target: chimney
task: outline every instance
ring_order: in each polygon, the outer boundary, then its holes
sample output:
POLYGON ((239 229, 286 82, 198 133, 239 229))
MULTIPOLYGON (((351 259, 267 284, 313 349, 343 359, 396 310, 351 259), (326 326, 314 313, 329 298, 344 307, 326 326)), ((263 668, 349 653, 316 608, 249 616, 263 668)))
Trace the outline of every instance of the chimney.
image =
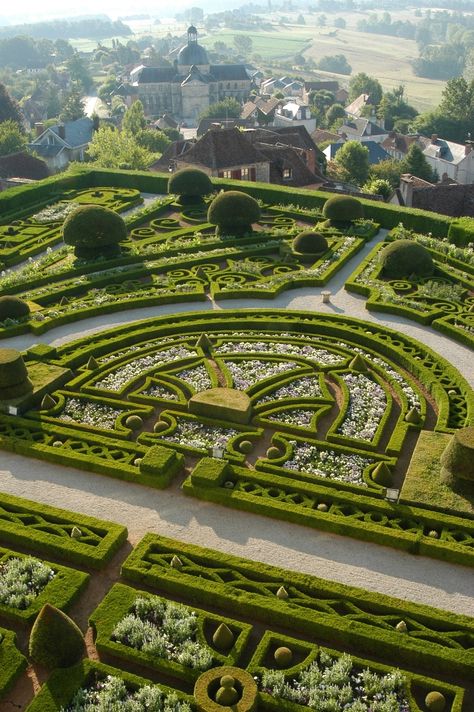
POLYGON ((432 144, 436 144, 438 140, 438 134, 432 134, 431 137, 431 142, 432 144))
POLYGON ((63 123, 59 123, 57 127, 58 136, 62 139, 64 140, 65 138, 65 126, 63 123))
POLYGON ((44 131, 44 123, 42 122, 36 122, 34 125, 35 133, 36 137, 40 136, 44 131))

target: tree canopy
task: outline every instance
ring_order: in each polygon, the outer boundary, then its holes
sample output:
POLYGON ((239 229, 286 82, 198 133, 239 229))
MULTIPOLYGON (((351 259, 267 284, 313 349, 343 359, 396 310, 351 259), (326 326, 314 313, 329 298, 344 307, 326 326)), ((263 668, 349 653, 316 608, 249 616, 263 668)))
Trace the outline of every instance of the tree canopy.
POLYGON ((19 125, 22 125, 22 117, 20 109, 16 101, 9 94, 4 84, 0 83, 0 122, 9 121, 13 121, 19 125))
POLYGON ((20 129, 18 124, 15 121, 9 120, 0 123, 0 156, 8 155, 14 153, 24 150, 26 147, 26 138, 24 134, 20 129))
POLYGON ((361 72, 352 77, 349 83, 349 99, 352 101, 362 94, 369 94, 373 104, 378 105, 382 99, 383 91, 381 84, 376 78, 370 76, 363 72, 361 72))
POLYGON ((361 143, 357 141, 346 141, 337 152, 334 160, 337 165, 343 169, 346 174, 349 181, 354 183, 359 186, 363 185, 367 180, 369 172, 369 150, 361 143))
POLYGON ((139 145, 131 134, 125 131, 119 132, 113 128, 106 125, 98 129, 94 134, 91 142, 88 148, 88 154, 98 166, 106 168, 116 168, 142 170, 146 169, 152 163, 154 156, 151 152, 139 145))

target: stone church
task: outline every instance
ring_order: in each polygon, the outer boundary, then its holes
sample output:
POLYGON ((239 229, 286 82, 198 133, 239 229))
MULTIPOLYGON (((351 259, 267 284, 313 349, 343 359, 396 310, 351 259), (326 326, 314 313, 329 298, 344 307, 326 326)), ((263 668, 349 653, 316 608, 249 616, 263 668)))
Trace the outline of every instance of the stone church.
POLYGON ((141 65, 133 69, 130 74, 130 82, 123 85, 119 91, 125 98, 128 105, 138 99, 142 102, 146 116, 157 117, 165 113, 172 114, 175 119, 195 123, 199 115, 212 104, 229 97, 234 98, 241 103, 247 100, 251 86, 251 81, 244 65, 238 64, 211 65, 206 51, 198 42, 196 28, 192 26, 187 29, 187 44, 181 48, 172 67, 149 67, 141 65))

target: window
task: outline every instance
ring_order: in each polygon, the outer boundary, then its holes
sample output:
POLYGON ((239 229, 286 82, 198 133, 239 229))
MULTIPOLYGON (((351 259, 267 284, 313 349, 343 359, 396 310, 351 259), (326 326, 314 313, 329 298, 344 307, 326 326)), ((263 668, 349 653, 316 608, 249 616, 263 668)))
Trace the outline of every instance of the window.
POLYGON ((222 177, 228 179, 230 179, 232 176, 232 171, 228 170, 224 170, 223 172, 222 170, 222 177))
POLYGON ((244 180, 248 180, 249 178, 249 168, 247 167, 241 169, 241 179, 244 180))
POLYGON ((292 177, 292 169, 290 168, 284 168, 283 171, 283 179, 286 180, 290 180, 292 177))

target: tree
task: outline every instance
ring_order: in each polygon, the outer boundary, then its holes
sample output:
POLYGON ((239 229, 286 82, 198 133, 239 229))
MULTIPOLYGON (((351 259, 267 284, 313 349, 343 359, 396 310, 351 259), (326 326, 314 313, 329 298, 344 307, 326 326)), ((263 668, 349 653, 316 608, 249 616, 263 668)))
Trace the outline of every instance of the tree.
POLYGON ((239 118, 241 111, 241 106, 237 100, 231 97, 228 97, 223 100, 216 103, 212 104, 200 115, 200 119, 207 118, 239 118))
POLYGON ((472 121, 474 117, 474 78, 469 84, 463 76, 451 79, 447 82, 443 91, 442 98, 438 108, 439 112, 449 119, 464 121, 472 121))
POLYGON ((361 143, 357 141, 346 141, 337 152, 334 159, 336 164, 344 169, 352 182, 359 186, 366 182, 369 174, 369 150, 361 143))
POLYGON ((248 55, 252 53, 253 42, 251 36, 239 34, 234 36, 233 41, 235 47, 236 47, 237 51, 244 55, 248 55))
POLYGON ((0 83, 0 122, 9 121, 13 121, 19 125, 22 125, 22 115, 18 104, 9 94, 4 84, 0 83))
POLYGON ((404 85, 400 86, 385 94, 382 98, 377 110, 377 116, 384 119, 385 123, 385 128, 389 130, 393 129, 396 122, 400 122, 400 120, 409 121, 413 120, 418 115, 416 109, 407 103, 404 99, 404 85))
POLYGON ((144 114, 143 104, 140 100, 136 100, 132 104, 125 112, 122 123, 122 131, 127 132, 134 136, 144 129, 146 125, 146 120, 144 114))
POLYGON ((107 168, 123 168, 139 170, 144 170, 150 165, 154 157, 152 153, 139 145, 131 134, 127 132, 120 132, 107 125, 99 128, 94 134, 91 142, 88 148, 88 153, 97 166, 107 168))
POLYGON ((352 71, 352 67, 348 62, 346 57, 342 53, 337 55, 333 55, 327 56, 322 57, 317 66, 321 70, 346 75, 350 75, 352 71))
POLYGON ((20 129, 18 124, 12 120, 0 122, 0 156, 8 155, 14 153, 22 151, 26 148, 26 140, 25 136, 20 129))
POLYGON ((420 147, 416 143, 412 143, 405 158, 402 162, 402 172, 411 174, 417 177, 430 182, 435 182, 435 173, 428 163, 420 147))
POLYGON ((61 121, 65 122, 68 121, 73 121, 85 117, 84 108, 84 104, 81 95, 78 91, 72 91, 67 98, 63 106, 60 116, 61 121))
POLYGON ((341 17, 337 17, 334 21, 333 26, 340 29, 345 29, 346 27, 346 21, 345 19, 341 17))
POLYGON ((326 113, 326 120, 328 125, 331 126, 338 119, 344 119, 346 115, 344 107, 340 104, 336 103, 329 108, 326 113))
POLYGON ((388 181, 393 189, 398 188, 400 181, 400 177, 403 171, 401 161, 394 159, 386 159, 370 167, 370 179, 375 180, 379 179, 388 181))
POLYGON ((368 76, 366 73, 361 72, 352 77, 349 83, 349 99, 352 101, 362 94, 369 94, 373 104, 378 105, 382 99, 383 91, 381 84, 376 78, 368 76))
POLYGON ((385 201, 387 200, 393 192, 393 188, 388 180, 379 178, 378 178, 367 181, 362 188, 363 192, 376 195, 381 195, 385 201))
POLYGON ((151 128, 146 128, 139 131, 135 136, 137 142, 140 146, 153 153, 161 153, 171 144, 171 140, 162 131, 151 128))
POLYGON ((78 52, 75 52, 67 62, 67 67, 72 81, 79 84, 85 92, 89 91, 93 84, 93 79, 80 56, 78 52))

